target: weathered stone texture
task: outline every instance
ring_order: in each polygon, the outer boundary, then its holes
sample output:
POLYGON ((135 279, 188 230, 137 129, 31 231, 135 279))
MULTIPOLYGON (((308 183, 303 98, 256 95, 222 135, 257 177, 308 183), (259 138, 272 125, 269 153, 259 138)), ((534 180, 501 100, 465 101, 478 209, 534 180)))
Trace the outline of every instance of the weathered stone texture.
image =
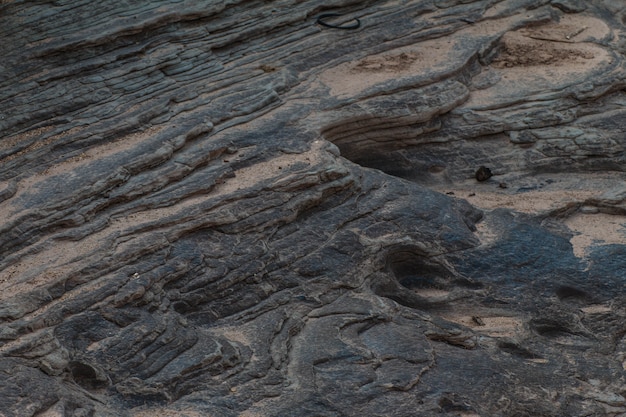
POLYGON ((0 1, 0 319, 0 416, 416 416, 626 416, 626 298, 626 237, 618 225, 626 223, 625 159, 626 133, 626 7, 618 0, 579 0, 262 1, 0 1), (316 17, 328 11, 361 20, 358 30, 341 30, 316 25, 316 17), (605 240, 586 227, 599 218, 616 225, 605 240), (474 173, 483 165, 494 175, 478 183, 474 173), (545 207, 538 203, 550 193, 566 193, 545 207), (518 205, 525 199, 537 204, 527 211, 518 205))

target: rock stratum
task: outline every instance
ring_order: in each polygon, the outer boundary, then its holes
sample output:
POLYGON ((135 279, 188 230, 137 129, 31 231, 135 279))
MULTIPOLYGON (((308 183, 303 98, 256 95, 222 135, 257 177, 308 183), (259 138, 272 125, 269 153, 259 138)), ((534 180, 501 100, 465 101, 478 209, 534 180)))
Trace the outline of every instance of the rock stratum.
POLYGON ((626 5, 620 0, 391 0, 387 1, 313 0, 0 1, 0 416, 123 416, 251 417, 270 416, 626 416, 626 220, 625 151, 626 141, 626 5), (315 23, 326 13, 341 14, 323 22, 360 28, 345 31, 315 23))

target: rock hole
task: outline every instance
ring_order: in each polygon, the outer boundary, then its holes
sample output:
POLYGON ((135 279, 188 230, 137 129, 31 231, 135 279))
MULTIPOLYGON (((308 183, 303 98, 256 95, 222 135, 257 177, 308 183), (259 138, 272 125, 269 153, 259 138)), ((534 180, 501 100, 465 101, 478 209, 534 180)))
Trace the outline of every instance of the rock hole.
POLYGON ((531 321, 531 326, 537 334, 545 337, 552 338, 559 338, 572 336, 573 334, 569 328, 564 325, 560 323, 548 321, 531 321))
POLYGON ((416 292, 435 291, 449 291, 451 282, 454 280, 454 276, 443 266, 426 259, 410 251, 400 251, 391 254, 388 258, 388 264, 389 268, 398 281, 403 287, 416 292))
POLYGON ((508 341, 498 341, 498 347, 505 352, 512 354, 512 355, 521 357, 525 359, 541 359, 540 357, 529 350, 525 348, 520 346, 516 343, 508 341))
POLYGON ((453 412, 466 412, 474 410, 469 400, 460 396, 455 393, 444 394, 444 395, 438 402, 439 407, 446 413, 453 412))
POLYGON ((429 258, 420 253, 419 249, 408 247, 401 247, 391 251, 387 256, 385 269, 372 277, 371 288, 375 294, 391 299, 402 305, 417 309, 446 308, 453 301, 470 296, 469 290, 483 287, 481 283, 476 283, 464 277, 459 277, 436 259, 429 258))
POLYGON ((402 305, 417 309, 425 309, 444 306, 448 301, 448 286, 451 274, 442 266, 436 264, 411 250, 412 249, 392 251, 388 256, 385 271, 375 275, 371 284, 373 292, 378 295, 393 300, 402 305))
POLYGON ((435 164, 428 167, 428 172, 432 174, 438 174, 444 172, 446 168, 445 165, 439 165, 435 164))
MULTIPOLYGON (((342 156, 364 167, 377 169, 389 175, 409 180, 413 180, 417 172, 424 171, 431 173, 433 169, 433 165, 421 167, 417 167, 412 162, 405 159, 398 153, 392 153, 383 151, 370 153, 361 152, 357 153, 347 146, 339 146, 342 156)), ((441 165, 436 165, 435 173, 441 173, 446 169, 441 165)))
POLYGON ((192 308, 187 302, 183 301, 178 301, 173 304, 173 306, 174 310, 180 314, 184 314, 189 312, 193 310, 192 308))
MULTIPOLYGON (((442 122, 439 116, 428 120, 416 120, 410 104, 417 99, 410 97, 406 97, 387 102, 366 103, 365 106, 376 106, 369 111, 355 109, 356 114, 346 114, 346 119, 338 120, 321 131, 324 138, 338 147, 343 157, 366 168, 376 169, 393 176, 418 183, 438 183, 447 176, 448 163, 438 155, 438 151, 431 151, 429 146, 424 147, 414 143, 417 137, 439 130, 442 122), (388 113, 387 117, 375 116, 375 112, 383 109, 388 113), (422 158, 415 158, 414 154, 423 152, 427 155, 422 158)), ((437 105, 429 102, 420 103, 420 108, 428 104, 437 105)))
POLYGON ((91 365, 77 361, 73 361, 69 363, 69 368, 72 378, 76 383, 84 388, 91 390, 103 388, 107 386, 107 379, 91 365))
POLYGON ((556 294, 559 299, 563 301, 564 300, 575 300, 590 301, 592 297, 586 292, 582 290, 569 286, 559 286, 556 290, 556 294))

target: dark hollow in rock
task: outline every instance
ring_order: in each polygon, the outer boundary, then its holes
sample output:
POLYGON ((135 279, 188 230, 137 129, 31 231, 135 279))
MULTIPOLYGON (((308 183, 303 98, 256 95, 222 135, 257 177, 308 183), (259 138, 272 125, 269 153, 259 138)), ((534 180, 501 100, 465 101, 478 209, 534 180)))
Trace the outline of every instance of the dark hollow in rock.
POLYGON ((442 290, 451 288, 455 277, 451 273, 446 267, 430 260, 426 257, 409 250, 400 250, 392 252, 388 255, 387 262, 388 267, 400 284, 404 287, 411 290, 422 289, 438 289, 442 290))
POLYGON ((570 323, 566 323, 559 320, 546 318, 547 319, 534 319, 530 321, 530 327, 539 335, 547 338, 554 339, 565 340, 569 338, 582 338, 587 337, 580 332, 573 328, 570 323))
POLYGON ((502 350, 513 355, 521 357, 525 359, 540 359, 539 355, 536 354, 514 342, 508 341, 498 341, 498 347, 502 350))
POLYGON ((461 397, 457 394, 453 393, 446 393, 439 399, 438 403, 442 411, 447 412, 466 412, 475 411, 474 407, 472 406, 470 401, 466 398, 461 397))
POLYGON ((97 370, 92 365, 78 361, 71 361, 68 366, 72 379, 79 385, 89 390, 95 390, 103 388, 107 386, 107 379, 97 370))
POLYGON ((587 292, 577 288, 569 286, 560 286, 555 290, 557 297, 561 300, 572 300, 591 301, 593 297, 587 292))

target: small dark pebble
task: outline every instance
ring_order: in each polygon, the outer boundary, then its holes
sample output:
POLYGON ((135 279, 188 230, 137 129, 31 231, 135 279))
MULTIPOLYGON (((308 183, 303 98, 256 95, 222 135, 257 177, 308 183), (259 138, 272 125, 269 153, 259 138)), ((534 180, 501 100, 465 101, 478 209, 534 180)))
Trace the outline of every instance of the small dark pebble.
POLYGON ((500 183, 499 184, 499 188, 505 189, 508 188, 507 184, 503 182, 502 182, 500 183))
POLYGON ((445 193, 448 195, 454 195, 454 192, 450 191, 445 193))
POLYGON ((472 197, 476 195, 475 193, 471 193, 467 196, 470 197, 472 197))
POLYGON ((480 166, 476 172, 475 175, 476 180, 482 182, 487 180, 492 177, 492 173, 490 169, 484 166, 480 166))

